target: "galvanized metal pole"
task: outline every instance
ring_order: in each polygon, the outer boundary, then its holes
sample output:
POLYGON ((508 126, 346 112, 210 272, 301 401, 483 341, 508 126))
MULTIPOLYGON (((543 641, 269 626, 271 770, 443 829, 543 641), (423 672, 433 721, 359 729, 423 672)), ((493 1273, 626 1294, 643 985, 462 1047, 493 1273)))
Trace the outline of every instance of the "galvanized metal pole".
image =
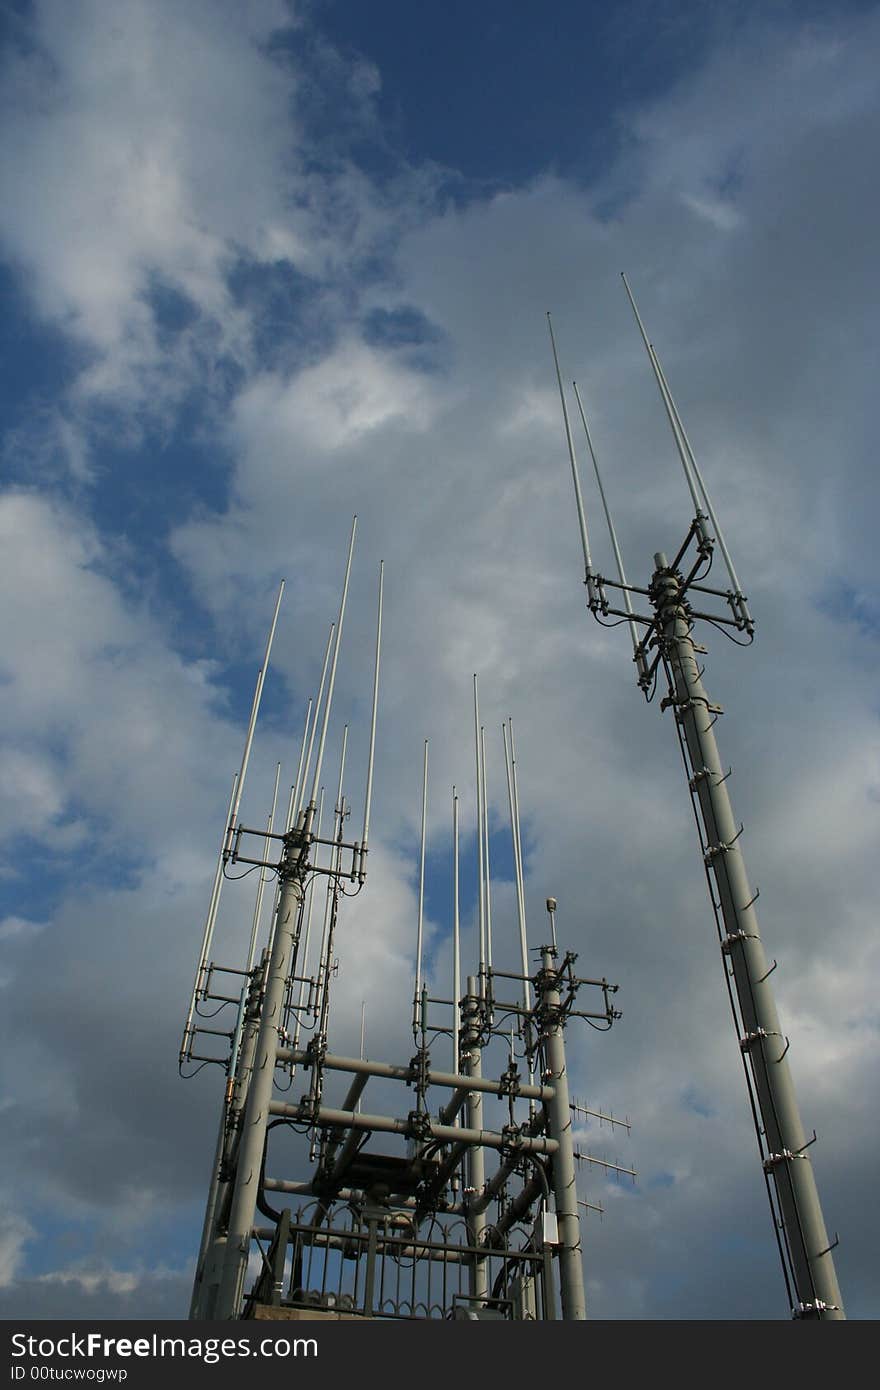
POLYGON ((570 1108, 563 1033, 563 1016, 555 963, 556 951, 549 947, 542 947, 542 969, 538 979, 539 1002, 538 1011, 542 1032, 541 1042, 545 1065, 542 1080, 553 1087, 554 1096, 546 1102, 550 1137, 557 1140, 559 1147, 551 1157, 560 1246, 559 1257, 562 1316, 564 1320, 586 1320, 586 1307, 572 1131, 572 1113, 570 1108))
POLYGON ((739 1043, 750 1068, 766 1149, 764 1168, 774 1185, 795 1287, 795 1316, 813 1319, 844 1319, 842 1300, 787 1059, 788 1043, 781 1030, 754 906, 755 895, 751 889, 739 843, 740 830, 735 821, 712 727, 716 708, 709 703, 695 655, 690 622, 682 602, 681 577, 669 568, 665 555, 657 553, 651 592, 658 619, 663 652, 672 680, 671 703, 682 730, 693 773, 692 783, 703 826, 707 862, 713 875, 726 934, 721 946, 730 961, 743 1034, 739 1043))
MULTIPOLYGON (((481 1077, 481 1058, 479 1016, 480 995, 479 990, 481 982, 475 976, 468 976, 463 1011, 463 1051, 461 1059, 470 1077, 481 1077)), ((485 1183, 485 1158, 482 1146, 478 1143, 471 1146, 468 1152, 469 1200, 478 1201, 482 1194, 485 1183)), ((484 1299, 488 1296, 488 1282, 485 1260, 475 1256, 470 1263, 470 1293, 473 1298, 484 1299)), ((478 1091, 470 1091, 467 1102, 468 1129, 482 1131, 482 1094, 478 1091)), ((487 1221, 485 1211, 469 1211, 468 1224, 471 1245, 481 1245, 487 1221)))
POLYGON ((267 973, 252 1073, 243 1119, 227 1235, 225 1260, 214 1316, 220 1320, 236 1318, 239 1314, 251 1243, 251 1237, 271 1099, 286 979, 303 894, 302 877, 302 848, 286 844, 280 873, 281 887, 272 952, 267 973))

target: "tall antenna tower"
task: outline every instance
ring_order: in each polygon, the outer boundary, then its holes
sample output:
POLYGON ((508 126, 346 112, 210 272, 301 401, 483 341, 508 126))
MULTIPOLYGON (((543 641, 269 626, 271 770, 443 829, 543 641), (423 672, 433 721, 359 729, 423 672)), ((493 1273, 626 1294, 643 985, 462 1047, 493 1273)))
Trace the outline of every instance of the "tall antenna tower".
POLYGON ((353 555, 356 517, 349 544, 338 616, 330 629, 317 698, 308 704, 296 776, 283 825, 275 829, 280 768, 265 828, 242 825, 239 812, 283 590, 281 585, 255 692, 240 769, 234 778, 180 1051, 182 1075, 214 1062, 226 1079, 190 1312, 192 1318, 585 1319, 586 1311, 580 1230, 577 1163, 598 1163, 608 1171, 633 1172, 575 1149, 573 1124, 580 1116, 618 1122, 569 1099, 565 1030, 576 1017, 608 1029, 619 1016, 608 980, 577 975, 575 954, 557 947, 554 899, 548 899, 549 943, 530 951, 527 934, 516 756, 512 722, 502 728, 514 859, 520 970, 509 973, 493 964, 486 743, 476 675, 473 689, 479 878, 476 964, 462 982, 458 793, 452 788, 453 898, 451 989, 436 993, 424 965, 424 932, 428 743, 424 742, 416 963, 412 1010, 413 1056, 393 1064, 365 1056, 365 1010, 362 1014, 360 1056, 346 1056, 332 1048, 336 934, 341 899, 359 894, 366 882, 382 637, 383 569, 380 565, 368 763, 361 839, 343 837, 350 808, 343 790, 348 730, 343 730, 332 832, 322 835, 324 800, 322 773, 353 555), (242 964, 219 965, 212 954, 222 884, 236 864, 258 870, 257 897, 242 964), (286 1151, 276 1141, 293 1133, 297 1172, 291 1177, 273 1176, 286 1151), (326 884, 323 926, 317 953, 311 937, 317 883, 326 884), (264 885, 275 878, 275 906, 265 942, 260 942, 264 885), (370 1081, 377 1090, 390 1108, 363 1110, 363 1094, 370 1081), (329 1092, 337 1076, 349 1079, 341 1099, 331 1104, 329 1092), (581 989, 596 1001, 592 1009, 575 1008, 581 989))
POLYGON ((695 625, 702 620, 722 629, 740 645, 750 645, 755 627, 700 469, 655 350, 648 336, 625 275, 621 276, 644 344, 685 476, 695 515, 672 561, 658 551, 647 589, 628 584, 586 416, 576 383, 572 383, 608 527, 617 576, 611 580, 594 568, 576 456, 552 323, 547 315, 573 481, 584 560, 588 607, 598 621, 619 620, 628 624, 639 686, 650 702, 662 670, 667 690, 659 706, 672 711, 694 811, 725 971, 726 984, 740 1050, 787 1293, 794 1318, 817 1320, 845 1318, 832 1255, 818 1194, 809 1151, 815 1139, 805 1137, 788 1063, 789 1041, 780 1028, 771 980, 776 963, 767 964, 755 909, 758 892, 751 889, 741 848, 742 825, 736 823, 713 728, 723 708, 708 698, 697 657, 707 650, 694 639, 695 625), (705 582, 718 546, 729 581, 726 588, 708 587, 705 582))

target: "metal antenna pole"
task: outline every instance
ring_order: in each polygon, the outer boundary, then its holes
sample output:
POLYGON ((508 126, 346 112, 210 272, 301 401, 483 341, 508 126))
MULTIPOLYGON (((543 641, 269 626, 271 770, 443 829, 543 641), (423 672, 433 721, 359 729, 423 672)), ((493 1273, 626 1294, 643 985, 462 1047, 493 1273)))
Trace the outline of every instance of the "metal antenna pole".
POLYGON ((336 636, 330 673, 326 703, 309 804, 313 811, 316 806, 322 764, 331 707, 347 597, 357 522, 356 514, 353 519, 342 594, 336 629, 336 636))
POLYGON ((221 845, 217 860, 208 911, 182 1039, 179 1062, 181 1067, 191 1051, 193 1032, 193 1019, 199 994, 204 986, 204 974, 207 966, 208 956, 219 907, 229 826, 231 822, 232 808, 235 802, 239 773, 233 775, 232 786, 221 845))
POLYGON ((561 402, 566 436, 574 486, 585 568, 585 581, 588 591, 588 597, 591 604, 594 598, 592 565, 583 499, 573 440, 563 387, 551 317, 548 310, 547 317, 553 356, 561 402))
MULTIPOLYGON (((252 927, 247 958, 246 973, 249 973, 253 966, 265 885, 267 881, 265 870, 261 868, 258 875, 258 881, 252 927)), ((267 839, 265 843, 265 851, 268 855, 274 820, 277 804, 281 766, 280 761, 276 767, 276 771, 271 809, 267 822, 267 839)), ((242 1008, 245 991, 243 987, 242 994, 242 1008)))
POLYGON ((265 680, 284 590, 284 580, 280 584, 277 598, 266 646, 263 663, 258 674, 239 775, 236 793, 227 834, 227 851, 231 851, 233 830, 238 817, 244 786, 265 680))
POLYGON ((285 832, 291 828, 291 814, 295 812, 299 800, 301 779, 303 774, 305 751, 308 738, 312 706, 313 702, 310 696, 307 707, 296 776, 292 791, 292 807, 288 812, 288 820, 285 826, 285 832))
POLYGON ((271 957, 267 972, 253 1067, 243 1119, 227 1234, 224 1264, 214 1317, 221 1321, 238 1317, 249 1256, 272 1092, 288 965, 293 948, 295 930, 303 898, 304 858, 308 848, 290 841, 286 843, 280 873, 282 885, 271 957))
POLYGON ((365 876, 373 777, 379 682, 383 604, 384 562, 380 562, 379 577, 377 627, 374 678, 367 776, 365 798, 363 830, 359 860, 359 883, 363 884, 365 876))
POLYGON ((704 518, 699 491, 687 454, 683 444, 659 374, 647 333, 625 274, 621 271, 621 277, 631 306, 653 371, 660 396, 666 412, 694 506, 697 520, 701 528, 702 539, 708 539, 702 524, 704 518))
MULTIPOLYGON (((294 1030, 293 1049, 298 1048, 300 1039, 306 982, 305 977, 308 963, 315 884, 317 874, 313 874, 310 879, 302 949, 299 955, 298 965, 301 961, 299 972, 301 976, 297 1010, 294 1030)), ((316 834, 319 839, 321 834, 324 799, 324 788, 321 789, 316 827, 316 834)))
POLYGON ((453 1010, 452 1031, 453 1053, 453 1072, 457 1074, 460 1070, 459 1043, 461 984, 460 961, 460 908, 459 885, 459 815, 458 796, 453 785, 453 1010))
POLYGON ((572 382, 591 457, 608 528, 619 580, 621 584, 626 611, 630 616, 628 624, 632 641, 634 652, 638 653, 640 640, 634 618, 634 612, 631 596, 628 589, 622 556, 606 496, 599 468, 596 452, 577 384, 572 382))
POLYGON ((705 837, 706 859, 714 877, 726 934, 721 946, 730 962, 744 1034, 739 1043, 751 1071, 766 1147, 763 1170, 772 1177, 794 1277, 797 1301, 795 1316, 836 1320, 844 1318, 841 1296, 786 1055, 789 1043, 781 1032, 756 914, 728 792, 712 726, 714 721, 696 660, 690 622, 682 602, 680 575, 668 567, 665 555, 657 553, 651 593, 672 685, 669 700, 684 736, 705 837))
POLYGON ((485 936, 485 900, 484 877, 483 828, 483 801, 480 750, 480 731, 478 685, 476 672, 473 676, 476 782, 478 862, 479 880, 479 972, 481 991, 485 989, 486 944, 485 936))
POLYGON ((559 976, 555 966, 556 951, 545 946, 542 950, 542 968, 538 983, 540 1017, 542 1021, 542 1048, 545 1060, 544 1078, 552 1087, 555 1095, 547 1103, 550 1136, 558 1141, 558 1148, 552 1157, 553 1182, 560 1244, 559 1257, 562 1316, 564 1320, 586 1320, 586 1309, 572 1129, 563 1034, 563 1009, 558 986, 559 976))
POLYGON ((653 344, 649 344, 649 349, 658 379, 665 396, 669 410, 673 415, 692 466, 713 530, 727 569, 733 591, 744 622, 750 631, 754 625, 719 522, 709 495, 701 472, 657 354, 653 344))
MULTIPOLYGON (((463 1058, 467 1075, 472 1078, 481 1078, 480 1015, 480 993, 483 981, 469 975, 463 1013, 463 1058)), ((484 1208, 480 1210, 480 1201, 485 1184, 485 1156, 481 1143, 472 1143, 468 1150, 469 1191, 467 1195, 469 1242, 473 1246, 481 1245, 487 1222, 484 1208)), ((477 1256, 470 1256, 470 1293, 474 1299, 485 1299, 488 1294, 488 1282, 485 1261, 477 1256)), ((482 1093, 478 1090, 468 1092, 467 1103, 468 1128, 473 1131, 482 1131, 482 1093)))
POLYGON ((523 977, 523 1007, 528 1013, 531 1009, 531 991, 528 978, 529 969, 525 909, 521 865, 521 851, 519 841, 518 813, 514 797, 507 729, 507 725, 503 723, 502 727, 513 846, 515 884, 519 928, 521 968, 523 977))
POLYGON ((297 818, 302 811, 305 794, 305 788, 310 768, 315 736, 322 703, 325 683, 336 624, 331 622, 322 667, 317 698, 315 706, 301 785, 299 786, 296 804, 297 818))
MULTIPOLYGON (((417 1038, 420 1028, 420 1019, 422 984, 423 915, 424 911, 424 884, 426 837, 427 782, 428 772, 428 739, 424 743, 423 781, 422 798, 420 856, 417 935, 417 957, 415 987, 413 1003, 413 1033, 417 1038)), ((424 1019, 421 1019, 421 1030, 424 1034, 424 1019)))
POLYGON ((480 745, 481 771, 483 795, 483 821, 482 832, 484 840, 485 894, 487 963, 490 970, 492 966, 491 888, 491 883, 489 853, 489 832, 488 795, 486 770, 485 730, 481 725, 480 732, 480 745))

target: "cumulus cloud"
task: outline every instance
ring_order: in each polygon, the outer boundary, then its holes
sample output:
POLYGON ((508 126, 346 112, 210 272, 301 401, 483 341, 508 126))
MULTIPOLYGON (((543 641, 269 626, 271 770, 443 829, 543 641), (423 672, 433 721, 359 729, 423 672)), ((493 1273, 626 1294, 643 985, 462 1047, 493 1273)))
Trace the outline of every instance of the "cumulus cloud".
MULTIPOLYGON (((343 150, 321 147, 322 170, 309 169, 299 98, 309 76, 287 48, 292 13, 277 3, 238 8, 118 5, 111 26, 86 2, 35 5, 32 41, 7 55, 5 88, 19 134, 0 154, 0 175, 27 191, 0 214, 0 238, 40 314, 87 354, 58 407, 76 422, 80 482, 92 479, 109 423, 93 406, 111 403, 131 469, 150 469, 131 416, 154 409, 170 431, 184 394, 196 390, 223 472, 182 515, 169 508, 158 543, 181 588, 179 613, 134 590, 112 519, 87 497, 8 491, 0 507, 7 600, 0 614, 0 654, 9 746, 6 828, 70 857, 47 912, 19 901, 0 926, 9 955, 16 1172, 31 1175, 26 1210, 114 1229, 134 1205, 133 1246, 163 1221, 196 1239, 219 1088, 176 1081, 172 1066, 231 773, 236 761, 263 618, 279 573, 290 581, 248 794, 258 824, 278 757, 287 771, 337 597, 349 516, 358 511, 360 539, 338 684, 332 758, 344 719, 352 723, 352 801, 361 790, 376 566, 385 558, 387 602, 371 873, 365 892, 340 919, 337 1051, 356 1046, 365 998, 370 1053, 404 1060, 415 935, 414 861, 423 738, 430 736, 431 970, 447 980, 450 787, 461 791, 464 837, 473 835, 471 674, 479 671, 496 847, 495 929, 501 955, 517 956, 499 724, 514 715, 527 858, 530 940, 541 939, 546 893, 559 897, 559 938, 576 949, 585 972, 619 981, 624 1017, 608 1039, 569 1034, 575 1091, 636 1121, 632 1139, 583 1136, 640 1173, 633 1190, 584 1173, 583 1194, 607 1205, 604 1222, 587 1226, 593 1311, 603 1316, 785 1315, 760 1171, 687 798, 668 715, 641 708, 622 633, 597 630, 582 610, 580 553, 543 314, 551 307, 566 371, 581 383, 632 579, 644 584, 655 549, 674 549, 688 520, 685 490, 617 274, 628 269, 749 589, 760 638, 747 654, 710 635, 707 680, 730 710, 719 732, 755 878, 808 1129, 821 1130, 817 1168, 830 1226, 841 1228, 840 1275, 854 1312, 866 1313, 875 1278, 870 1223, 854 1216, 874 1124, 862 1103, 877 1031, 870 847, 877 830, 876 634, 871 433, 872 249, 863 231, 878 205, 861 172, 877 138, 876 15, 814 29, 753 27, 652 103, 621 115, 628 137, 613 166, 586 188, 547 172, 526 185, 437 207, 435 170, 404 168, 383 188, 343 150), (238 294, 235 275, 282 264, 277 285, 308 284, 271 352, 257 341, 264 298, 238 294), (408 310, 409 340, 379 342, 369 324, 397 322, 408 310), (40 975, 46 1002, 36 1030, 25 982, 40 975), (860 593, 860 624, 845 620, 838 594, 860 593)), ((185 1308, 185 1275, 164 1276, 160 1256, 104 1266, 85 1254, 22 1286, 78 1308, 185 1308)), ((375 123, 376 73, 339 57, 354 125, 375 123)), ((235 955, 252 902, 251 882, 226 888, 217 946, 235 955)), ((596 554, 609 558, 585 476, 596 554)), ((8 1257, 26 1275, 24 1222, 8 1257)), ((15 853, 5 868, 30 883, 15 853)))

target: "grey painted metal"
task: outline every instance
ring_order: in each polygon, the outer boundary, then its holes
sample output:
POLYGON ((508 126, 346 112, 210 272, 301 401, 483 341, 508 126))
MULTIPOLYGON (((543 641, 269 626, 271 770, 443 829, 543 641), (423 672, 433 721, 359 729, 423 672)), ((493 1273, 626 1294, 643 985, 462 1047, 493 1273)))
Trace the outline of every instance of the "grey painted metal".
POLYGON ((624 605, 630 617, 628 623, 634 652, 638 651, 640 640, 637 628, 632 616, 634 612, 631 597, 628 589, 622 555, 602 480, 592 436, 587 420, 577 383, 573 382, 573 387, 585 433, 605 516, 619 580, 623 590, 624 605))
POLYGON ((272 953, 267 972, 254 1058, 254 1065, 243 1116, 229 1219, 224 1264, 215 1313, 220 1320, 238 1317, 247 1265, 272 1093, 278 1032, 281 1022, 286 980, 303 893, 301 851, 286 845, 281 871, 282 883, 272 953))
POLYGON ((360 856, 360 882, 364 883, 365 857, 367 853, 372 791, 378 702, 383 605, 384 573, 384 562, 380 562, 378 600, 377 626, 372 706, 364 812, 364 817, 360 856))
MULTIPOLYGON (((470 1079, 481 1079, 481 1059, 479 1019, 480 1007, 478 988, 484 983, 469 975, 463 1010, 463 1059, 470 1079)), ((470 1243, 475 1246, 481 1244, 486 1227, 485 1213, 471 1209, 469 1199, 481 1197, 485 1182, 485 1160, 482 1144, 479 1140, 468 1150, 468 1189, 464 1190, 468 1210, 468 1227, 470 1243)), ((489 1292, 485 1262, 475 1257, 470 1264, 470 1293, 473 1298, 485 1298, 489 1292)), ((468 1131, 480 1133, 482 1129, 482 1093, 475 1087, 468 1094, 467 1107, 468 1131)), ((470 1138, 463 1129, 453 1129, 453 1137, 461 1141, 470 1138)))
POLYGON ((525 1011, 531 1010, 531 990, 530 986, 525 905, 522 875, 520 833, 517 801, 514 792, 513 772, 508 742, 507 725, 503 723, 502 728, 509 802, 514 863, 514 869, 520 948, 521 973, 523 978, 522 987, 522 1003, 525 1011))
MULTIPOLYGON (((409 1085, 419 1078, 419 1069, 411 1065, 400 1065, 363 1058, 357 1058, 327 1053, 321 1063, 326 1070, 336 1070, 355 1074, 402 1081, 409 1085)), ((509 1094, 507 1081, 470 1074, 441 1072, 429 1067, 426 1083, 446 1089, 457 1089, 501 1096, 509 1094)), ((555 1093, 553 1087, 521 1084, 517 1093, 523 1097, 546 1101, 552 1099, 555 1093)), ((283 1062, 304 1063, 310 1059, 307 1051, 278 1047, 276 1059, 283 1062)))
POLYGON ((280 585, 266 646, 263 663, 258 674, 249 722, 238 779, 237 789, 229 825, 227 848, 231 848, 232 829, 237 820, 256 727, 263 690, 285 585, 283 579, 280 585))
POLYGON ((295 781, 292 787, 287 819, 284 828, 287 833, 292 827, 292 817, 295 813, 299 802, 300 786, 303 775, 305 753, 309 732, 313 700, 309 696, 306 713, 295 781))
POLYGON ((649 350, 661 389, 665 394, 668 408, 680 434, 681 441, 688 455, 713 528, 714 535, 723 557, 734 593, 738 599, 742 616, 747 625, 751 624, 752 620, 719 522, 692 447, 653 344, 649 344, 649 350))
POLYGON ((460 937, 459 810, 455 786, 453 786, 453 1016, 452 1023, 453 1071, 457 1073, 460 1067, 460 1033, 459 1003, 461 994, 460 937))
MULTIPOLYGON (((259 869, 258 880, 252 926, 245 970, 249 973, 253 967, 255 957, 265 885, 268 880, 266 869, 259 869)), ((266 832, 267 836, 263 853, 268 857, 270 851, 274 820, 277 804, 281 767, 280 761, 276 766, 276 771, 271 809, 267 821, 266 832)))
POLYGON ((316 806, 328 726, 335 684, 335 679, 343 628, 357 523, 357 515, 353 519, 339 611, 336 628, 336 634, 320 739, 317 753, 309 805, 316 806))
POLYGON ((424 1032, 424 1018, 420 1021, 418 1015, 422 989, 422 961, 426 842, 428 767, 429 740, 425 739, 424 744, 422 797, 421 802, 421 822, 417 932, 416 970, 413 1013, 413 1029, 415 1033, 424 1032))
POLYGON ((713 875, 726 933, 725 953, 731 965, 739 1011, 745 1033, 739 1042, 750 1066, 767 1149, 765 1168, 774 1184, 794 1277, 798 1316, 837 1320, 845 1315, 787 1057, 788 1042, 781 1031, 751 889, 739 842, 740 832, 735 820, 712 726, 713 718, 695 655, 690 622, 681 602, 680 578, 668 569, 665 555, 656 554, 653 590, 664 653, 672 677, 674 710, 682 728, 692 768, 710 869, 713 875))
POLYGON ((564 1320, 585 1320, 586 1310, 574 1152, 563 1033, 563 1017, 555 962, 556 952, 546 946, 542 951, 542 968, 539 978, 539 1014, 542 1030, 542 1048, 545 1061, 545 1075, 553 1082, 554 1096, 547 1104, 549 1129, 558 1146, 552 1158, 553 1184, 559 1233, 559 1263, 562 1316, 564 1320))
POLYGON ((685 476, 703 538, 707 537, 702 522, 703 517, 702 502, 695 476, 678 430, 675 419, 665 392, 644 324, 638 309, 625 273, 621 271, 621 277, 642 338, 670 426, 685 476))
POLYGON ((563 414, 566 437, 573 480, 585 567, 585 578, 592 599, 592 565, 583 499, 573 440, 565 397, 550 313, 548 312, 547 317, 553 356, 563 414))
POLYGON ((239 774, 235 773, 233 777, 221 844, 217 859, 208 910, 183 1035, 180 1058, 181 1065, 191 1050, 193 1034, 193 1021, 197 1000, 205 984, 205 972, 221 895, 226 848, 233 807, 235 803, 239 774))
POLYGON ((310 770, 315 737, 323 699, 326 680, 336 626, 335 622, 331 622, 322 667, 317 696, 314 708, 307 752, 303 769, 302 780, 299 786, 296 808, 297 820, 301 816, 305 800, 305 789, 310 770))
MULTIPOLYGON (((470 1093, 477 1106, 475 1117, 478 1123, 465 1128, 428 1121, 416 1123, 411 1117, 404 1118, 346 1110, 322 1105, 316 1111, 317 1122, 321 1125, 344 1126, 353 1129, 397 1134, 410 1138, 428 1137, 449 1142, 464 1142, 470 1145, 472 1156, 484 1147, 499 1150, 514 1147, 522 1153, 549 1155, 555 1154, 559 1146, 556 1138, 541 1136, 517 1135, 484 1129, 478 1124, 482 1114, 481 1093, 477 1091, 470 1093)), ((268 1110, 275 1116, 302 1120, 304 1116, 300 1105, 272 1100, 268 1110)), ((484 1180, 480 1163, 480 1192, 484 1180)))
POLYGON ((483 796, 480 751, 480 727, 478 685, 478 680, 476 672, 473 677, 476 780, 476 814, 479 882, 478 895, 479 953, 479 978, 481 994, 485 986, 484 973, 486 961, 485 904, 483 821, 483 796))
POLYGON ((487 964, 490 970, 492 965, 491 880, 489 850, 489 828, 488 795, 486 767, 485 730, 481 724, 480 731, 480 750, 483 803, 483 822, 482 831, 484 846, 485 896, 487 964))

